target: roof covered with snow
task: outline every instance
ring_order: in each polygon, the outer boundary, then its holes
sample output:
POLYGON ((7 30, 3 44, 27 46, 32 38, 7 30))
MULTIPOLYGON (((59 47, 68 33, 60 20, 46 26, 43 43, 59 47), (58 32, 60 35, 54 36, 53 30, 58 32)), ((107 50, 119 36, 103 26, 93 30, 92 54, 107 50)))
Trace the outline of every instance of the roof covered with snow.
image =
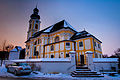
POLYGON ((75 33, 70 39, 70 40, 74 40, 82 38, 91 37, 96 38, 94 39, 98 40, 101 44, 102 42, 92 35, 86 31, 85 30, 80 32, 77 32, 77 30, 69 24, 66 20, 63 20, 59 22, 44 29, 40 31, 35 33, 32 37, 28 39, 26 42, 30 41, 31 38, 36 38, 37 37, 41 35, 43 33, 47 34, 57 31, 61 29, 69 29, 75 32, 75 33))
POLYGON ((93 62, 118 62, 118 58, 93 58, 93 62))
POLYGON ((85 30, 84 30, 80 32, 77 32, 69 39, 74 40, 84 38, 88 37, 92 37, 99 41, 101 44, 102 42, 101 41, 91 34, 89 33, 85 30))

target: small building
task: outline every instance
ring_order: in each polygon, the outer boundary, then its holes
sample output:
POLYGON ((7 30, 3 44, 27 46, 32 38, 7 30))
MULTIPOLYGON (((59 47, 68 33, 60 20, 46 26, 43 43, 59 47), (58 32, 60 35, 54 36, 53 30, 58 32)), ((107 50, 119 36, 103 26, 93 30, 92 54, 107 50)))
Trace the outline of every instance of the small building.
POLYGON ((20 52, 22 49, 22 47, 18 46, 17 46, 9 52, 9 60, 12 60, 19 59, 20 53, 20 52))

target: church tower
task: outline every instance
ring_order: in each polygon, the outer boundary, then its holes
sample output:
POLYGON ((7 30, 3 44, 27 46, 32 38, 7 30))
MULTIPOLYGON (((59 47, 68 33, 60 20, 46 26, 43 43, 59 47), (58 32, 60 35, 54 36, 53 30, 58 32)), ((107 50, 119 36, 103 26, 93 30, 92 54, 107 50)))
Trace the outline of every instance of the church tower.
POLYGON ((40 30, 40 22, 41 24, 40 20, 40 16, 38 15, 39 9, 38 11, 37 7, 33 10, 33 14, 30 16, 29 27, 27 34, 27 38, 28 40, 31 36, 32 38, 32 35, 40 30))

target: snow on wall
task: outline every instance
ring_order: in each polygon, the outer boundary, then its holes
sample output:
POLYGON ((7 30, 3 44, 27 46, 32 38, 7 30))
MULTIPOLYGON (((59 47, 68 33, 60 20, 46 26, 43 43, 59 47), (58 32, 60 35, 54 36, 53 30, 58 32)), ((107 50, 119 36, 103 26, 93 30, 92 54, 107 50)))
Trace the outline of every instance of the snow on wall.
POLYGON ((118 62, 118 58, 93 58, 93 62, 118 62))
POLYGON ((27 63, 25 62, 29 63, 33 68, 34 66, 33 70, 38 70, 44 73, 58 72, 63 73, 71 73, 71 72, 76 70, 75 58, 75 54, 71 54, 69 55, 74 57, 64 58, 47 58, 33 59, 28 59, 14 60, 11 61, 15 62, 20 62, 23 63, 21 62, 25 63, 23 62, 27 63))
POLYGON ((118 71, 118 58, 93 58, 94 70, 98 71, 103 70, 112 70, 112 66, 113 67, 117 70, 115 71, 118 71))

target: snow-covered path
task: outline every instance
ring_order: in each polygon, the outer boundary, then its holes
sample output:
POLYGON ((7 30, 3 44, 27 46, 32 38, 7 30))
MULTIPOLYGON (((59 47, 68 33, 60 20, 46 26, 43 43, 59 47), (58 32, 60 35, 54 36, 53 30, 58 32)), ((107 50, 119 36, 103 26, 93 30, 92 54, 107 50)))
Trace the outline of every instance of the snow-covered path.
POLYGON ((84 78, 86 77, 79 78, 73 77, 67 74, 61 74, 63 73, 55 74, 46 74, 36 71, 32 72, 30 75, 20 76, 16 76, 13 74, 7 72, 7 70, 4 65, 1 67, 0 68, 0 77, 7 77, 20 78, 30 78, 40 80, 38 79, 42 80, 40 79, 47 80, 120 80, 120 75, 112 77, 107 75, 104 76, 106 77, 100 78, 84 78))

